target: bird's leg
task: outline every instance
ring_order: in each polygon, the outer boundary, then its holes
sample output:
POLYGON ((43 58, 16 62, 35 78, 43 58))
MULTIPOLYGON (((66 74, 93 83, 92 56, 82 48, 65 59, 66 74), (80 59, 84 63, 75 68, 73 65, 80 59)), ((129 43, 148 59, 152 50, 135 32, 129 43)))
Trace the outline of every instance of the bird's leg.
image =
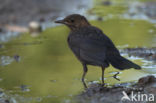
POLYGON ((102 67, 102 86, 104 86, 104 73, 105 69, 106 68, 102 67))
POLYGON ((87 64, 83 64, 83 70, 82 81, 85 88, 87 88, 87 86, 84 79, 86 74, 88 70, 87 66, 85 65, 87 64))

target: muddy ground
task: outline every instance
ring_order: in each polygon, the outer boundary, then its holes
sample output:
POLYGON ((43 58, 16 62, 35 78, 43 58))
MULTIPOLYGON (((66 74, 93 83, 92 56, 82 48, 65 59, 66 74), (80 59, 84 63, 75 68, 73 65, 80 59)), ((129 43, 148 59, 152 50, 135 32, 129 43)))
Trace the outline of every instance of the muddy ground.
POLYGON ((121 53, 125 53, 129 55, 129 57, 134 56, 134 57, 138 57, 148 60, 156 62, 156 47, 150 48, 144 48, 141 47, 137 48, 129 48, 123 49, 122 48, 121 53))
MULTIPOLYGON (((76 101, 77 99, 78 103, 156 103, 156 78, 154 76, 150 75, 145 77, 140 78, 137 82, 126 83, 113 85, 114 86, 109 86, 101 87, 101 85, 99 84, 94 83, 90 85, 89 86, 85 91, 80 94, 81 95, 76 96, 76 101), (132 96, 132 92, 135 94, 146 94, 151 95, 149 94, 154 94, 154 98, 155 98, 152 102, 144 100, 142 101, 136 101, 126 100, 121 100, 121 99, 123 96, 123 91, 125 91, 130 98, 132 96)), ((123 49, 122 48, 121 53, 125 53, 131 56, 142 58, 148 60, 148 61, 152 61, 156 62, 156 49, 155 47, 151 48, 143 48, 139 47, 141 48, 129 48, 123 49)), ((136 98, 138 97, 140 96, 136 96, 136 98)))
MULTIPOLYGON (((53 20, 57 18, 58 17, 62 17, 65 15, 76 12, 77 13, 81 12, 80 8, 84 9, 89 8, 90 4, 88 4, 88 0, 84 1, 85 0, 76 1, 78 0, 65 0, 64 3, 61 3, 60 4, 61 0, 31 0, 31 2, 28 0, 1 0, 0 3, 0 32, 3 33, 4 25, 8 24, 11 25, 28 25, 29 22, 34 21, 44 22, 53 20)), ((147 103, 146 101, 136 102, 131 102, 126 100, 121 102, 121 97, 122 99, 123 95, 122 91, 125 91, 130 97, 132 90, 134 93, 147 94, 151 94, 151 93, 155 95, 155 101, 156 99, 156 78, 153 76, 149 76, 138 79, 138 82, 119 84, 111 86, 109 86, 101 87, 100 84, 91 84, 87 90, 86 88, 86 90, 74 98, 75 102, 75 98, 80 103, 147 103)), ((156 15, 154 11, 155 11, 155 1, 154 3, 142 4, 135 4, 135 7, 133 7, 129 6, 129 12, 124 15, 127 17, 134 18, 149 17, 153 19, 151 20, 155 20, 156 15), (142 14, 147 14, 144 16, 140 16, 140 12, 142 14), (139 12, 134 12, 137 11, 139 12)), ((143 58, 150 61, 156 61, 156 49, 155 47, 151 48, 143 48, 139 47, 141 48, 129 48, 123 49, 122 48, 121 53, 125 53, 129 55, 131 58, 131 56, 143 58)), ((3 90, 0 90, 0 103, 17 103, 15 98, 11 95, 3 90)), ((20 99, 23 99, 22 95, 20 99)), ((107 5, 109 4, 104 4, 107 5)))
POLYGON ((100 84, 92 84, 82 93, 76 97, 76 99, 78 102, 79 103, 150 103, 150 100, 152 101, 151 103, 156 103, 156 78, 153 76, 148 76, 146 77, 140 78, 137 83, 129 83, 119 84, 112 86, 108 87, 108 86, 103 87, 102 88, 100 84), (139 98, 138 100, 140 94, 146 94, 150 97, 152 93, 153 97, 149 98, 147 102, 145 97, 143 100, 139 101, 139 98), (125 92, 130 99, 131 100, 126 99, 122 99, 123 95, 123 92, 125 92), (136 94, 136 98, 133 102, 131 96, 134 94, 136 94), (132 93, 133 91, 133 94, 132 93), (155 99, 152 99, 153 98, 155 99))

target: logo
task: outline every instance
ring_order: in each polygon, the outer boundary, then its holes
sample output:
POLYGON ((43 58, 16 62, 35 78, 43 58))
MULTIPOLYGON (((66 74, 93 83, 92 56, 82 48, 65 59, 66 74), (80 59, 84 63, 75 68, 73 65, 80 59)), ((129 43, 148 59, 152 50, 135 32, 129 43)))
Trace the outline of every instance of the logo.
POLYGON ((128 96, 126 92, 125 91, 121 92, 123 93, 123 97, 120 99, 123 101, 127 101, 125 100, 132 101, 154 101, 154 94, 143 94, 140 92, 136 93, 135 94, 132 90, 131 95, 128 96))

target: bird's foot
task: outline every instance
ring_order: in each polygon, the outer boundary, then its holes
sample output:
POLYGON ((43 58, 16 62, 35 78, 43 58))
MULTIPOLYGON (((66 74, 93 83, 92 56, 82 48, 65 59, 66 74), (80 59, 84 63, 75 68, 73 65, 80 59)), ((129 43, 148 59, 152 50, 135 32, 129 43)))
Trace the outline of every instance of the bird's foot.
POLYGON ((102 87, 106 86, 107 84, 106 83, 102 83, 101 86, 102 87))
POLYGON ((112 76, 110 76, 119 81, 121 80, 119 79, 118 76, 120 73, 121 72, 117 72, 112 76))
POLYGON ((113 77, 115 79, 119 81, 121 80, 117 77, 120 73, 121 72, 117 72, 113 77))
POLYGON ((82 82, 85 90, 86 89, 88 88, 84 80, 82 80, 82 82))

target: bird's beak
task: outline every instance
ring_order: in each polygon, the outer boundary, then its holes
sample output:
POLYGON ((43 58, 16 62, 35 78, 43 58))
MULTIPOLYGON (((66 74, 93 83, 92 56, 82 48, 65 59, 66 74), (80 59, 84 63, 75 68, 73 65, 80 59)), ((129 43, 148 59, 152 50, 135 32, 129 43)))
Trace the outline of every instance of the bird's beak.
POLYGON ((58 23, 65 24, 64 20, 59 20, 55 21, 55 23, 58 23))

